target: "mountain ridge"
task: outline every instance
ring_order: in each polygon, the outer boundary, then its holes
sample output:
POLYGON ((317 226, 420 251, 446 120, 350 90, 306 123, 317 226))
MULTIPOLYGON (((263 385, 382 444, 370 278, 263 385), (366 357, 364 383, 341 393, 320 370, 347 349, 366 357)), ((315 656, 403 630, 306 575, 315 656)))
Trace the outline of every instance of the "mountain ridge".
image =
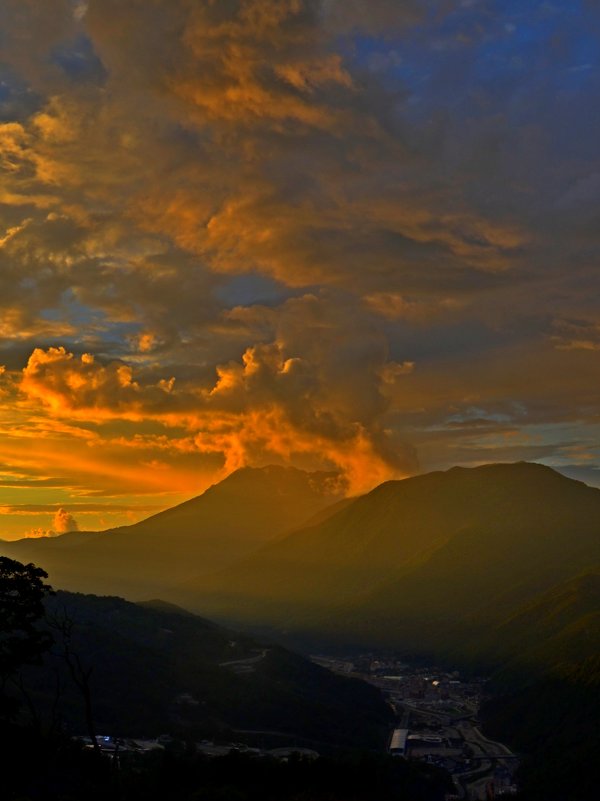
POLYGON ((243 556, 271 538, 277 537, 298 523, 324 512, 325 507, 340 500, 336 474, 322 472, 310 473, 293 468, 272 465, 265 468, 243 468, 233 473, 198 496, 132 525, 98 532, 68 533, 55 538, 29 539, 1 543, 2 553, 14 558, 43 564, 55 586, 76 591, 123 595, 135 599, 161 592, 189 576, 213 571, 243 556))
POLYGON ((477 632, 555 584, 576 574, 599 557, 600 491, 542 465, 517 463, 453 469, 380 485, 319 525, 297 531, 266 545, 229 569, 183 586, 178 601, 214 616, 242 622, 249 619, 282 628, 309 628, 339 639, 342 631, 367 643, 401 645, 403 640, 443 640, 448 648, 454 635, 477 632))

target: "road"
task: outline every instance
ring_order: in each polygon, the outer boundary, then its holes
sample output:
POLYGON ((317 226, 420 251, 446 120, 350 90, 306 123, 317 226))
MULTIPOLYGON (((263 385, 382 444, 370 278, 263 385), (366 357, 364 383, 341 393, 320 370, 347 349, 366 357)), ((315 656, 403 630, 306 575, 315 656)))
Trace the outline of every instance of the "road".
POLYGON ((516 765, 516 755, 505 745, 499 742, 491 740, 483 735, 479 729, 467 721, 460 721, 456 727, 465 741, 472 748, 474 755, 484 757, 476 769, 468 773, 456 776, 454 780, 460 783, 466 799, 486 799, 486 787, 493 778, 494 770, 497 765, 502 765, 512 774, 516 765))
MULTIPOLYGON (((466 801, 478 801, 486 798, 486 786, 493 780, 496 767, 502 764, 512 775, 517 763, 517 757, 505 744, 491 740, 483 735, 473 719, 454 720, 453 726, 446 728, 446 735, 451 736, 457 736, 463 739, 470 748, 473 756, 473 765, 471 771, 453 774, 453 779, 460 795, 466 801)), ((416 712, 421 716, 425 716, 438 723, 447 718, 445 714, 423 709, 422 707, 403 701, 396 706, 403 709, 405 714, 416 712)), ((473 707, 474 713, 477 707, 473 707)))
POLYGON ((237 660, 232 660, 220 663, 219 666, 233 670, 235 672, 252 672, 255 668, 255 666, 263 660, 270 649, 264 649, 255 656, 237 660))

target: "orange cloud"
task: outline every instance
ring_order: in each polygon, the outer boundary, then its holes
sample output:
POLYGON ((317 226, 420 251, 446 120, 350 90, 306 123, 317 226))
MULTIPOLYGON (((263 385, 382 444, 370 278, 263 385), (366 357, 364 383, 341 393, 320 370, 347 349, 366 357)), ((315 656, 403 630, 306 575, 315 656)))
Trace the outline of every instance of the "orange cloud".
POLYGON ((223 454, 225 461, 222 476, 243 466, 276 463, 300 463, 312 469, 325 467, 336 468, 341 472, 346 490, 350 495, 364 492, 385 480, 404 477, 415 470, 414 454, 406 446, 385 452, 385 446, 358 424, 346 431, 344 438, 336 439, 309 429, 300 429, 290 421, 286 409, 274 406, 270 408, 234 415, 212 415, 206 417, 202 431, 197 434, 194 441, 199 452, 223 454))
POLYGON ((55 537, 68 532, 80 530, 78 524, 73 515, 61 507, 56 512, 53 519, 51 529, 36 528, 29 530, 24 536, 27 538, 36 538, 55 537))
POLYGON ((468 305, 468 301, 463 298, 442 297, 434 300, 423 298, 416 299, 408 298, 401 294, 392 292, 378 292, 364 296, 364 300, 369 309, 386 318, 392 320, 404 319, 418 323, 426 323, 436 318, 459 315, 468 305))
POLYGON ((78 524, 73 515, 63 508, 59 508, 54 515, 50 529, 45 529, 41 527, 36 527, 29 530, 23 535, 26 538, 49 538, 59 536, 62 534, 79 530, 78 524))
POLYGON ((52 529, 44 529, 39 527, 37 528, 32 528, 25 532, 23 536, 26 538, 38 539, 43 538, 48 538, 58 536, 58 532, 57 532, 52 529))
POLYGON ((37 399, 57 413, 68 414, 82 412, 84 417, 90 414, 100 417, 104 416, 137 419, 151 413, 153 409, 160 414, 162 400, 172 391, 172 380, 160 380, 157 384, 143 387, 133 379, 133 369, 124 363, 112 362, 107 365, 99 364, 93 355, 84 352, 79 358, 68 352, 62 347, 50 347, 47 351, 36 347, 23 371, 20 388, 29 398, 37 399))
MULTIPOLYGON (((399 442, 392 443, 379 421, 388 401, 375 387, 367 392, 360 386, 364 364, 353 364, 354 376, 340 365, 331 368, 339 371, 339 382, 328 370, 326 361, 336 353, 327 354, 325 341, 318 336, 305 344, 304 349, 325 349, 318 360, 286 353, 298 343, 276 342, 246 349, 240 362, 233 361, 217 367, 217 377, 212 387, 189 387, 178 391, 170 380, 148 385, 137 381, 130 366, 116 362, 103 365, 88 353, 78 357, 62 348, 34 349, 23 372, 19 389, 30 401, 42 403, 54 415, 91 421, 154 420, 168 427, 183 427, 192 437, 152 443, 154 447, 222 456, 225 473, 242 465, 280 461, 308 460, 316 466, 334 466, 343 471, 353 492, 360 491, 384 478, 406 474, 415 470, 415 458, 410 448, 399 442)), ((381 370, 373 363, 373 380, 385 384, 412 369, 408 364, 383 363, 381 370)), ((367 359, 378 359, 378 352, 366 350, 367 359)), ((310 309, 311 298, 299 305, 310 309)), ((139 445, 146 448, 147 441, 141 438, 139 445)), ((362 338, 357 346, 364 350, 362 338)), ((155 456, 145 462, 157 462, 155 456)))
MULTIPOLYGON (((592 275, 593 214, 579 260, 576 253, 585 215, 571 223, 564 207, 555 233, 557 203, 540 213, 546 179, 533 185, 535 130, 519 131, 521 155, 503 162, 515 141, 506 133, 507 117, 481 99, 471 121, 451 109, 425 108, 421 88, 404 79, 400 32, 426 14, 420 0, 195 0, 88 0, 4 0, 2 58, 27 91, 15 94, 15 118, 0 124, 0 327, 3 365, 0 427, 7 485, 42 482, 113 493, 140 483, 144 492, 196 488, 224 469, 272 460, 340 467, 354 489, 417 470, 417 459, 403 432, 426 454, 425 463, 465 455, 455 447, 457 427, 490 426, 511 416, 510 399, 541 423, 591 418, 598 400, 589 382, 598 346, 592 275), (355 36, 378 36, 373 59, 355 47, 355 36), (69 70, 60 57, 75 50, 88 70, 69 70), (553 328, 544 303, 573 319, 553 328), (576 277, 562 280, 567 263, 576 277)), ((583 160, 569 180, 581 203, 597 186, 583 160)), ((540 162, 552 164, 540 141, 540 162)))
POLYGON ((79 530, 79 526, 73 515, 65 509, 61 508, 57 510, 54 516, 52 524, 53 529, 59 534, 79 530))

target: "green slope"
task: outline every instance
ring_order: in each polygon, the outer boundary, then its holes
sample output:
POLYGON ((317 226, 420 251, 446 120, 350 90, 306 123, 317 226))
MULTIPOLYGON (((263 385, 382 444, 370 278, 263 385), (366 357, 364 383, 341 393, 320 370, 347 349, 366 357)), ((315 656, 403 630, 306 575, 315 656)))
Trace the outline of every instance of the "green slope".
POLYGON ((166 588, 189 577, 216 570, 244 556, 262 544, 308 519, 339 499, 333 474, 309 473, 291 468, 272 466, 258 469, 246 468, 237 471, 199 496, 133 525, 104 532, 79 532, 42 540, 26 539, 15 542, 0 542, 0 553, 22 561, 32 561, 44 565, 54 586, 71 590, 124 595, 135 599, 160 594, 166 588))
POLYGON ((491 667, 495 665, 494 682, 497 687, 518 685, 522 679, 527 682, 533 675, 549 673, 556 675, 570 674, 583 661, 600 653, 600 567, 597 566, 542 593, 532 601, 517 609, 505 620, 482 635, 471 647, 475 658, 484 654, 491 667))
POLYGON ((525 799, 532 801, 586 801, 594 797, 597 779, 595 765, 600 743, 600 575, 598 568, 594 568, 554 587, 518 609, 508 618, 471 644, 471 654, 475 661, 484 661, 493 671, 490 683, 493 696, 483 707, 483 718, 488 734, 509 743, 523 756, 520 777, 525 799))
MULTIPOLYGON (((523 757, 518 774, 524 801, 589 801, 597 796, 597 755, 600 748, 600 659, 597 649, 595 655, 578 657, 579 636, 574 640, 568 635, 568 649, 565 642, 545 642, 532 661, 530 653, 521 658, 517 655, 493 676, 493 696, 483 705, 482 714, 486 733, 510 744, 523 757)), ((536 631, 530 631, 530 639, 534 650, 536 646, 536 631)), ((598 636, 598 612, 596 612, 595 635, 596 643, 598 636)), ((589 622, 583 625, 589 630, 589 622)))
POLYGON ((468 507, 473 501, 460 491, 457 471, 434 473, 405 480, 387 482, 351 503, 319 525, 303 529, 267 546, 218 576, 189 582, 182 592, 188 602, 198 602, 215 611, 234 610, 237 603, 250 600, 253 610, 262 604, 273 609, 273 614, 282 618, 304 606, 310 609, 349 598, 392 576, 400 566, 409 566, 445 543, 469 521, 476 518, 477 510, 468 507))
POLYGON ((519 771, 524 801, 589 801, 597 797, 597 757, 600 746, 600 656, 584 659, 566 671, 547 671, 544 676, 533 675, 526 684, 513 688, 506 684, 484 706, 483 711, 486 733, 508 743, 524 757, 519 771))

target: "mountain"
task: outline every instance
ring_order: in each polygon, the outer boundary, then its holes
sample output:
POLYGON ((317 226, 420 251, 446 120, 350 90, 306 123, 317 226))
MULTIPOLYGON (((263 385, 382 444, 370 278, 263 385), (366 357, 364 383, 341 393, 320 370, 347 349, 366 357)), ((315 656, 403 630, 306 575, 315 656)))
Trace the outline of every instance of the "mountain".
POLYGON ((486 733, 507 743, 523 757, 519 770, 519 781, 523 790, 522 797, 528 801, 585 801, 597 797, 597 756, 600 745, 600 658, 597 654, 564 671, 550 670, 515 688, 505 684, 502 692, 497 687, 492 697, 484 704, 482 712, 486 733))
POLYGON ((248 554, 256 548, 318 514, 325 514, 326 507, 340 500, 336 474, 320 472, 310 473, 292 468, 270 466, 262 468, 242 468, 197 497, 133 525, 101 532, 73 532, 55 538, 25 539, 13 542, 0 542, 0 552, 12 558, 44 565, 54 586, 77 591, 124 595, 135 599, 162 593, 163 589, 191 577, 217 570, 248 554))
POLYGON ((483 654, 481 644, 487 640, 491 655, 504 636, 505 628, 491 639, 487 634, 525 609, 539 596, 600 562, 600 491, 538 464, 518 463, 454 469, 383 484, 358 499, 340 501, 335 491, 335 476, 276 467, 240 470, 194 499, 137 524, 106 532, 73 533, 47 540, 25 540, 1 545, 4 554, 44 565, 56 587, 123 594, 136 598, 158 595, 207 616, 244 624, 264 625, 325 638, 329 642, 373 644, 404 648, 409 652, 462 657, 469 653, 483 654))
POLYGON ((303 741, 328 745, 382 748, 385 744, 392 715, 378 690, 362 682, 334 674, 278 646, 264 643, 218 626, 174 606, 158 601, 137 605, 115 597, 101 597, 60 592, 46 601, 46 611, 55 643, 43 666, 29 667, 25 677, 29 695, 44 717, 49 716, 57 705, 67 730, 79 735, 87 732, 82 699, 64 660, 65 630, 72 661, 79 660, 84 671, 92 669, 89 685, 97 734, 151 738, 166 733, 182 738, 222 737, 235 741, 262 734, 263 739, 282 745, 303 741))
POLYGON ((527 681, 532 675, 549 674, 571 674, 580 663, 600 653, 600 564, 573 578, 559 584, 513 612, 508 618, 485 634, 477 644, 477 652, 486 654, 491 666, 495 666, 494 683, 499 686, 518 684, 522 675, 527 681))
POLYGON ((596 795, 595 755, 600 747, 598 723, 600 711, 600 492, 540 465, 519 463, 448 471, 385 484, 320 522, 268 544, 232 568, 183 586, 181 596, 189 606, 242 623, 267 625, 280 635, 302 644, 383 646, 490 675, 491 697, 481 710, 486 734, 511 745, 522 757, 519 780, 528 801, 586 801, 596 795))
MULTIPOLYGON (((363 497, 325 505, 304 515, 305 525, 294 528, 292 514, 283 514, 289 529, 261 540, 257 529, 245 555, 212 573, 199 571, 192 560, 173 571, 188 572, 188 578, 162 596, 168 600, 135 607, 117 599, 77 599, 82 627, 81 651, 101 668, 97 676, 98 720, 129 732, 136 728, 204 732, 258 729, 309 740, 373 743, 382 735, 383 718, 366 696, 350 697, 348 686, 333 685, 310 664, 284 650, 224 630, 172 606, 173 601, 199 612, 250 627, 271 629, 272 636, 332 647, 383 647, 491 675, 492 697, 482 711, 487 733, 510 744, 523 756, 522 779, 525 795, 531 801, 592 798, 595 789, 594 756, 600 746, 597 727, 600 680, 600 492, 541 465, 520 463, 453 469, 381 485, 363 497), (353 722, 343 712, 356 711, 353 722)), ((139 544, 122 556, 120 582, 153 537, 160 541, 167 525, 180 526, 178 560, 192 551, 197 539, 191 533, 186 542, 180 507, 155 518, 156 534, 141 523, 139 544)), ((101 541, 110 553, 121 534, 68 535, 49 544, 66 561, 101 541)), ((245 517, 242 493, 231 493, 219 520, 245 517)), ((266 485, 262 507, 280 506, 264 475, 251 477, 266 485)), ((160 572, 148 571, 155 588, 160 572)))
POLYGON ((384 645, 426 654, 459 651, 484 631, 508 618, 512 612, 562 581, 572 578, 600 559, 600 492, 541 465, 521 463, 488 465, 472 469, 458 468, 383 484, 316 525, 301 529, 264 546, 241 562, 215 575, 184 584, 178 599, 201 613, 242 622, 252 621, 286 630, 311 633, 334 641, 384 645))
POLYGON ((510 744, 524 756, 520 769, 520 779, 526 798, 532 801, 560 801, 565 798, 584 801, 597 796, 596 756, 600 747, 600 573, 597 567, 558 585, 523 607, 488 634, 480 648, 495 667, 489 686, 493 696, 483 705, 482 716, 488 734, 510 744))

